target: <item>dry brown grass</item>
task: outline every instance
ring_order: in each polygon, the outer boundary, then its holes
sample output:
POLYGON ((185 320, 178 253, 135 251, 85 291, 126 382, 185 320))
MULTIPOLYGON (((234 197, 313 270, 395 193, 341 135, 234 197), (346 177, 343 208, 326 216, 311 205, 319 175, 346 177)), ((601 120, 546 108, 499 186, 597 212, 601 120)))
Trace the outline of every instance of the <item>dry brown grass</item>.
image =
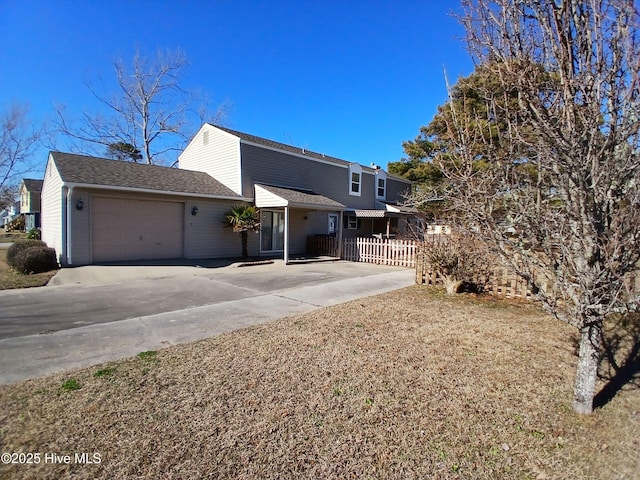
POLYGON ((34 274, 24 274, 16 271, 7 264, 6 259, 7 249, 0 249, 0 290, 37 287, 46 285, 52 277, 56 274, 58 270, 34 274))
POLYGON ((3 452, 52 452, 73 455, 77 452, 100 453, 100 465, 2 465, 1 478, 240 478, 244 479, 323 478, 598 479, 637 478, 640 470, 640 391, 636 388, 625 390, 588 418, 575 415, 570 407, 576 359, 571 338, 573 330, 546 316, 533 306, 467 297, 448 299, 419 286, 324 309, 187 345, 172 347, 152 355, 0 388, 0 442, 3 452), (79 382, 80 390, 64 390, 62 384, 72 378, 79 382))

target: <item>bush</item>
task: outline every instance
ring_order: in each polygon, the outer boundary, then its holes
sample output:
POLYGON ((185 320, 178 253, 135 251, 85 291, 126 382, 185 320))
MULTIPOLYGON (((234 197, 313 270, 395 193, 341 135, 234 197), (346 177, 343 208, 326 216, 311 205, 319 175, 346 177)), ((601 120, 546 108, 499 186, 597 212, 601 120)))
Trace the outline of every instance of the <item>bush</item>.
POLYGON ((46 246, 43 241, 35 240, 29 240, 21 242, 17 242, 12 245, 7 252, 7 263, 16 270, 22 273, 39 273, 57 269, 58 267, 55 250, 46 246))
POLYGON ((27 234, 27 239, 41 240, 41 232, 39 228, 33 228, 29 230, 27 234))
POLYGON ((17 268, 15 264, 15 259, 18 254, 24 250, 33 247, 46 247, 46 243, 40 240, 28 239, 30 240, 20 240, 15 242, 8 248, 6 256, 6 260, 8 264, 12 267, 17 268))

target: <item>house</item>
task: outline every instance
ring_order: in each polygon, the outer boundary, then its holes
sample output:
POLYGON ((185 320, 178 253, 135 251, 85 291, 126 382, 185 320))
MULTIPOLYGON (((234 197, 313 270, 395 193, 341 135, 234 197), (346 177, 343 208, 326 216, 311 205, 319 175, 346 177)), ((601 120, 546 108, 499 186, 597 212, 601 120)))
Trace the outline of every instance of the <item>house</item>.
POLYGON ((40 227, 41 194, 43 182, 43 180, 33 179, 23 179, 20 186, 20 211, 25 217, 25 231, 40 227))
POLYGON ((234 205, 253 202, 261 211, 261 226, 259 234, 249 236, 249 255, 282 256, 287 263, 292 255, 306 253, 308 236, 327 235, 340 239, 346 236, 392 235, 404 229, 402 220, 409 213, 399 205, 411 185, 409 181, 391 176, 379 168, 365 166, 210 124, 204 124, 179 158, 179 168, 152 166, 51 151, 47 164, 42 192, 42 239, 54 248, 62 265, 77 265, 115 261, 173 258, 217 258, 239 256, 240 241, 236 234, 223 226, 224 216, 234 205))
POLYGON ((9 205, 4 208, 0 214, 0 218, 4 227, 18 217, 20 213, 20 202, 16 201, 9 205))
POLYGON ((273 254, 282 252, 286 262, 292 254, 305 253, 307 236, 322 234, 334 235, 338 238, 377 235, 388 235, 405 230, 402 220, 412 214, 400 206, 411 185, 410 181, 389 175, 379 167, 362 165, 222 127, 205 123, 179 157, 180 168, 202 171, 211 175, 240 196, 252 199, 261 211, 260 254, 273 254))

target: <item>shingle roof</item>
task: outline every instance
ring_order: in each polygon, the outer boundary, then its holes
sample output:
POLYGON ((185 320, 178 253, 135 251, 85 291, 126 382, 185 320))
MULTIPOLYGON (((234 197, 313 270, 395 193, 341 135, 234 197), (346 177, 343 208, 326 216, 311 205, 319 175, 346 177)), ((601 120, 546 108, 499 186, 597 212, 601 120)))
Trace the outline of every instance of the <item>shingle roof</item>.
MULTIPOLYGON (((236 136, 242 140, 267 147, 308 157, 320 160, 347 166, 354 163, 334 157, 290 145, 285 144, 253 135, 241 132, 217 125, 213 125, 214 127, 236 136)), ((372 167, 362 166, 364 170, 375 171, 372 167)))
POLYGON ((41 192, 43 183, 43 180, 33 179, 24 179, 22 180, 27 190, 33 192, 41 192))
POLYGON ((306 206, 311 208, 316 207, 333 208, 339 210, 345 209, 345 205, 327 197, 321 195, 309 190, 279 187, 269 186, 271 185, 255 184, 258 186, 277 196, 286 200, 293 206, 306 206))
POLYGON ((64 182, 102 186, 119 187, 143 190, 156 190, 160 192, 172 192, 200 196, 241 197, 206 173, 152 165, 140 164, 128 162, 60 152, 50 152, 61 177, 64 182))

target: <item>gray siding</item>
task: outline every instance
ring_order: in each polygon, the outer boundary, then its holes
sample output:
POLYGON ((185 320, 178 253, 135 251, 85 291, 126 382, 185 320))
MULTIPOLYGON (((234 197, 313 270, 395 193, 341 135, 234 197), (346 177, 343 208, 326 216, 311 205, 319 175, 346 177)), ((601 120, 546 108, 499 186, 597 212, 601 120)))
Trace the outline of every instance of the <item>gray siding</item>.
MULTIPOLYGON (((236 204, 232 202, 197 200, 191 199, 186 202, 185 221, 185 258, 213 258, 241 256, 241 241, 240 234, 234 233, 231 229, 224 226, 225 214, 236 204), (198 212, 196 216, 191 215, 191 211, 194 206, 198 206, 198 212)), ((249 233, 249 255, 257 255, 257 243, 255 234, 249 233)))
POLYGON ((332 199, 352 208, 371 209, 375 208, 375 175, 371 172, 364 170, 362 178, 362 196, 349 196, 349 170, 347 166, 327 163, 253 145, 241 144, 243 194, 247 196, 252 195, 253 183, 262 183, 270 185, 308 189, 332 199))
POLYGON ((404 194, 410 194, 411 184, 395 179, 391 177, 387 177, 387 184, 386 201, 393 202, 403 202, 405 199, 404 194))
MULTIPOLYGON (((235 202, 210 199, 196 199, 188 197, 155 195, 151 194, 139 194, 131 192, 115 192, 108 190, 93 190, 75 189, 72 194, 72 205, 82 198, 84 206, 82 211, 72 208, 71 234, 70 239, 72 243, 72 259, 73 265, 92 264, 91 211, 92 199, 94 195, 101 197, 184 202, 185 206, 184 219, 184 258, 214 258, 239 257, 241 253, 241 243, 240 236, 224 226, 224 215, 236 204, 235 202), (194 206, 198 207, 197 216, 190 215, 194 206)), ((258 255, 259 243, 258 235, 249 234, 249 255, 258 255)))

